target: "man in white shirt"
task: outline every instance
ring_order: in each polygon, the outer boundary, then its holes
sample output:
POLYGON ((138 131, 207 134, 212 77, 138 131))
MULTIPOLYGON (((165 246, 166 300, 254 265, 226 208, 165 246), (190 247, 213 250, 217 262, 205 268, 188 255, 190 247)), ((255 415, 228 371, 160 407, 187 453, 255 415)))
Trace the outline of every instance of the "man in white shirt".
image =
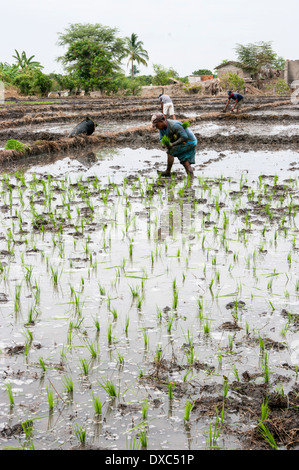
POLYGON ((164 115, 166 119, 167 116, 171 117, 172 115, 172 119, 175 120, 174 108, 173 103, 171 99, 168 95, 164 94, 160 94, 158 97, 161 105, 161 111, 164 115))

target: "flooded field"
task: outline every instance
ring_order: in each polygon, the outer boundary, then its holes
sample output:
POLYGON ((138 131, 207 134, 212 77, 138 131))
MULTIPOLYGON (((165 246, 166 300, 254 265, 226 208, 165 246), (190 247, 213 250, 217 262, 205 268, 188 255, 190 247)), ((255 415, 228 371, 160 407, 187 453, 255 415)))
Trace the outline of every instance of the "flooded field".
MULTIPOLYGON (((299 357, 298 127, 299 116, 294 109, 282 123, 278 118, 269 119, 287 98, 248 98, 248 119, 216 114, 224 98, 176 100, 178 120, 192 112, 191 126, 198 138, 194 181, 187 180, 183 169, 176 160, 171 178, 161 178, 156 172, 166 167, 166 154, 150 124, 150 115, 158 109, 153 99, 142 104, 141 99, 55 104, 45 118, 52 121, 11 126, 5 124, 17 119, 16 109, 26 107, 15 103, 0 110, 0 146, 4 147, 7 138, 15 138, 32 146, 29 152, 0 151, 0 204, 0 449, 70 449, 87 448, 117 450, 150 449, 160 450, 235 449, 298 449, 299 357), (53 118, 64 107, 73 112, 98 116, 99 126, 93 136, 69 139, 69 147, 65 143, 65 133, 82 119, 53 118), (254 120, 255 106, 268 105, 267 112, 254 120)), ((31 103, 21 119, 36 119, 31 103)))

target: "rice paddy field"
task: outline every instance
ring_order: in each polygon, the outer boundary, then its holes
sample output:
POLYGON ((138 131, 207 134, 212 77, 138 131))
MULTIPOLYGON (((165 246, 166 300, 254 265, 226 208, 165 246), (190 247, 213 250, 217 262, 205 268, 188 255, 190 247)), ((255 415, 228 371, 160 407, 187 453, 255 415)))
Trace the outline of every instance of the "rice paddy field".
POLYGON ((299 316, 298 158, 299 110, 284 97, 247 97, 247 109, 240 116, 220 115, 224 98, 174 98, 177 119, 188 119, 198 139, 194 181, 187 180, 182 167, 175 161, 171 178, 159 177, 157 171, 165 169, 167 156, 150 124, 151 114, 157 111, 157 102, 136 97, 131 99, 81 100, 50 104, 8 103, 0 109, 0 146, 3 150, 7 139, 17 139, 28 146, 24 152, 2 150, 0 181, 0 449, 70 450, 74 449, 139 450, 299 450, 298 414, 299 316), (67 139, 67 133, 87 114, 96 119, 98 126, 94 135, 67 139))

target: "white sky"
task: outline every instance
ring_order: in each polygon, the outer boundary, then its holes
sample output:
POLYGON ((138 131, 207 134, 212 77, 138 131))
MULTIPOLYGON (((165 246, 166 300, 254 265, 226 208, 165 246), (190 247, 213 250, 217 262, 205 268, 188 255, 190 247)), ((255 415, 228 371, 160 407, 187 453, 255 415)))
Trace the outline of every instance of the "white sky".
MULTIPOLYGON (((130 36, 134 32, 142 42, 149 55, 148 67, 139 66, 141 74, 153 74, 152 64, 158 64, 175 69, 181 77, 191 74, 195 70, 201 68, 213 69, 224 59, 232 60, 236 58, 234 49, 237 43, 244 44, 262 41, 272 41, 273 51, 287 59, 299 59, 298 34, 299 0, 289 0, 284 7, 283 2, 276 0, 252 0, 248 1, 238 0, 153 0, 149 1, 139 0, 50 0, 29 0, 25 1, 14 0, 3 5, 1 9, 0 48, 0 62, 14 63, 13 55, 16 48, 21 53, 24 49, 28 57, 32 55, 44 66, 44 73, 62 72, 61 65, 55 60, 65 50, 57 45, 58 33, 63 32, 71 23, 99 23, 105 26, 118 29, 120 37, 130 36)), ((125 60, 123 70, 129 74, 125 60)))

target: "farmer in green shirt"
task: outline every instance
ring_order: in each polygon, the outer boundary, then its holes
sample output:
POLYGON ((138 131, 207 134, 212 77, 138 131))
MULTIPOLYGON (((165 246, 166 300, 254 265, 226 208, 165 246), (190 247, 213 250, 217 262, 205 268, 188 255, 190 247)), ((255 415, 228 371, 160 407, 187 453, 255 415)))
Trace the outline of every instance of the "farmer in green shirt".
POLYGON ((166 119, 162 113, 156 113, 151 117, 152 126, 159 130, 159 137, 161 142, 164 135, 170 139, 170 143, 167 149, 167 170, 161 173, 162 176, 170 176, 172 166, 174 162, 174 157, 177 157, 182 165, 183 165, 188 176, 194 178, 193 169, 191 165, 195 163, 195 159, 197 140, 195 136, 189 127, 185 128, 183 127, 182 123, 176 120, 166 119))

